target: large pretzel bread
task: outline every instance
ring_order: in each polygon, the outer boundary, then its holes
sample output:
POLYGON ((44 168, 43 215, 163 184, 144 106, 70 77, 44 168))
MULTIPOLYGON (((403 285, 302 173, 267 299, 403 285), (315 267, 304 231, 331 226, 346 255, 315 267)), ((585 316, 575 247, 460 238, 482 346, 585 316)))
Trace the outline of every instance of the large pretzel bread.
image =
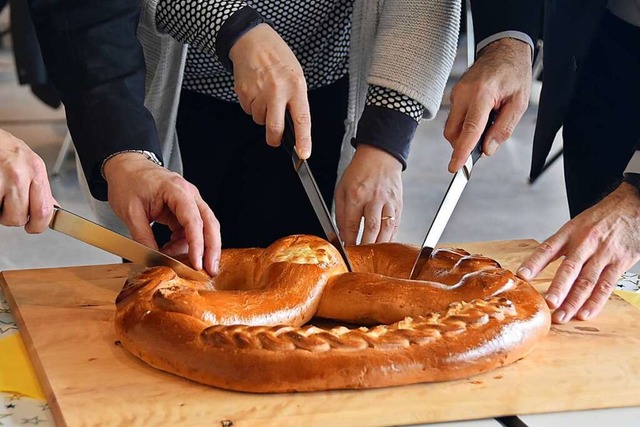
POLYGON ((423 268, 417 281, 406 280, 418 249, 414 246, 392 243, 364 245, 347 248, 355 272, 349 274, 335 247, 315 236, 297 235, 280 239, 265 249, 223 249, 219 275, 210 282, 196 282, 177 277, 172 269, 165 267, 150 268, 129 277, 116 300, 116 333, 124 348, 152 366, 208 385, 240 391, 259 392, 280 392, 370 388, 464 378, 511 363, 525 356, 550 330, 550 313, 544 300, 536 290, 491 259, 456 249, 437 250, 423 268), (333 319, 330 326, 320 318, 333 319))

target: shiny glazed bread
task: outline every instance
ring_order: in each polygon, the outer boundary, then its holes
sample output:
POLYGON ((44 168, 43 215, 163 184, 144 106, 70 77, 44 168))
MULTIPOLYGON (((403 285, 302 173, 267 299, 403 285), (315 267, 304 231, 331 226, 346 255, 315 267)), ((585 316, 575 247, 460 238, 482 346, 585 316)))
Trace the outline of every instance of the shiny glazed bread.
POLYGON ((295 235, 278 240, 265 249, 229 249, 222 252, 219 275, 208 283, 181 279, 168 267, 149 268, 128 278, 116 301, 115 331, 124 348, 152 366, 204 384, 226 389, 259 393, 371 388, 466 378, 513 362, 525 356, 550 330, 550 313, 543 298, 531 285, 504 269, 494 260, 457 249, 438 249, 423 268, 417 280, 407 280, 418 248, 410 245, 390 243, 364 245, 346 248, 355 271, 349 274, 336 248, 316 236, 295 235))

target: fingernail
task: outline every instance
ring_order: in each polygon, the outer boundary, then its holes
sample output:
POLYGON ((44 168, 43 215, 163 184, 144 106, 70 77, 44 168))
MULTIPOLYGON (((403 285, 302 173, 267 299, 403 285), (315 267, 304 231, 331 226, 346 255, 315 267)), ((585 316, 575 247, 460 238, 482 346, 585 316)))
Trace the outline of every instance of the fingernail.
POLYGON ((219 272, 219 259, 215 259, 213 263, 213 271, 214 275, 217 275, 219 272))
POLYGON ((579 312, 578 317, 582 320, 587 320, 589 317, 591 313, 590 310, 586 309, 584 309, 579 312))
POLYGON ((566 312, 563 310, 557 310, 554 314, 555 319, 556 317, 557 322, 561 322, 560 323, 564 321, 566 316, 566 312))
POLYGON ((299 153, 299 157, 302 159, 308 159, 310 156, 310 149, 307 147, 305 147, 301 149, 299 153))
POLYGON ((548 303, 548 304, 554 308, 558 306, 558 297, 554 294, 547 294, 546 296, 545 294, 545 299, 548 303))
POLYGON ((489 156, 492 156, 496 152, 499 147, 499 143, 494 139, 492 138, 487 142, 486 146, 486 150, 485 154, 489 156))
POLYGON ((531 275, 531 271, 526 267, 520 267, 522 268, 518 269, 516 274, 521 278, 525 280, 529 280, 531 275))

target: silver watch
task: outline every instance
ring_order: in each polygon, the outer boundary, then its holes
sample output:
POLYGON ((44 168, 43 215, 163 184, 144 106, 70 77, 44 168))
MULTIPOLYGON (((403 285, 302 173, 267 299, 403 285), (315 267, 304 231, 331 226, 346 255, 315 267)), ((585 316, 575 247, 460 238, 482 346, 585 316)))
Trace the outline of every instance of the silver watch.
POLYGON ((100 173, 103 179, 107 180, 104 173, 104 167, 107 161, 113 157, 119 154, 126 153, 138 153, 144 155, 147 159, 151 161, 157 165, 162 166, 162 163, 154 153, 146 150, 137 150, 133 149, 131 150, 123 150, 112 154, 105 158, 102 162, 100 170, 100 173))

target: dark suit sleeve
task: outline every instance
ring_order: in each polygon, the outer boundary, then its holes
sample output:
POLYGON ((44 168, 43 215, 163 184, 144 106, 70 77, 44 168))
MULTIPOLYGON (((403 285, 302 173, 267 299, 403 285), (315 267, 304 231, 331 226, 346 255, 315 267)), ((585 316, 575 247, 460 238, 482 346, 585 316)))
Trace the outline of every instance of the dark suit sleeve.
POLYGON ((101 200, 107 200, 107 184, 100 174, 101 162, 112 153, 134 149, 151 151, 161 159, 161 155, 155 123, 149 111, 144 107, 145 67, 142 49, 136 35, 140 11, 140 0, 29 0, 30 9, 47 70, 54 85, 60 90, 66 113, 68 126, 77 152, 93 196, 101 200))
POLYGON ((474 35, 476 44, 489 37, 495 34, 507 31, 515 31, 527 34, 535 43, 541 36, 543 4, 545 0, 470 0, 471 5, 474 35))

